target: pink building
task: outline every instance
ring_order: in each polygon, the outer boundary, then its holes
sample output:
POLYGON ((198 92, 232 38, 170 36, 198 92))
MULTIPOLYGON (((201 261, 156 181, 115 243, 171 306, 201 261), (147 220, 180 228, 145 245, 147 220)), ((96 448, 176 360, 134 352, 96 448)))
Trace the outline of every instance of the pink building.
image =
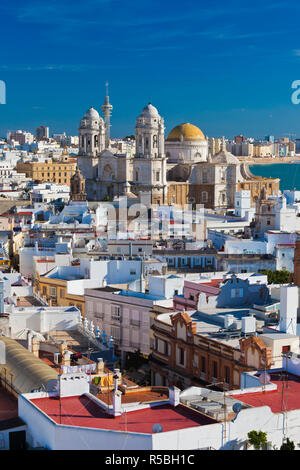
POLYGON ((219 285, 223 282, 223 279, 215 279, 211 281, 206 283, 198 283, 189 281, 185 281, 184 284, 183 295, 174 295, 173 300, 173 304, 174 310, 184 311, 187 310, 198 310, 198 305, 199 295, 202 293, 206 294, 207 297, 211 296, 215 296, 220 293, 220 289, 219 285))

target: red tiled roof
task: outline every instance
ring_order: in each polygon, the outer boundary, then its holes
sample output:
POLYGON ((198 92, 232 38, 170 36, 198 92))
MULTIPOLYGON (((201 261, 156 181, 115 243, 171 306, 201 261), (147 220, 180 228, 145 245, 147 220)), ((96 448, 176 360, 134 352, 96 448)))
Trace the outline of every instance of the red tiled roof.
POLYGON ((57 423, 74 426, 85 427, 118 431, 124 431, 151 434, 153 425, 157 423, 161 424, 164 432, 215 423, 216 421, 182 405, 175 407, 168 404, 164 405, 156 406, 136 411, 132 411, 117 417, 113 417, 107 414, 102 408, 92 401, 89 397, 84 395, 77 397, 61 398, 61 418, 60 415, 60 402, 57 397, 51 398, 46 398, 32 399, 31 402, 39 408, 57 423))

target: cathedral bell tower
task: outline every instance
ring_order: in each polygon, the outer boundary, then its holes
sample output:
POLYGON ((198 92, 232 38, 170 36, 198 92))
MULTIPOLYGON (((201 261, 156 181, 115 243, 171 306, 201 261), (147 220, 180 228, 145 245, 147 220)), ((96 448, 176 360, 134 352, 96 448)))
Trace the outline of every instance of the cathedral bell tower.
POLYGON ((81 173, 79 169, 77 167, 76 171, 70 180, 70 200, 73 201, 86 201, 85 182, 85 180, 81 173))
POLYGON ((151 204, 166 204, 167 195, 166 170, 166 159, 164 149, 164 120, 159 114, 157 109, 150 103, 143 109, 141 114, 136 120, 136 152, 133 164, 133 176, 134 190, 137 194, 141 192, 148 192, 151 196, 151 204))

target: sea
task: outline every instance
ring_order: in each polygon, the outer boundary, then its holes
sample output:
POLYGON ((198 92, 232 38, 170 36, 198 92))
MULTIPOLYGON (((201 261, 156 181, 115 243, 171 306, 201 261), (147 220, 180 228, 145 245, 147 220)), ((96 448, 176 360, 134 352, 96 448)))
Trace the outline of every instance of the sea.
POLYGON ((262 165, 262 164, 253 165, 249 165, 250 171, 255 175, 265 177, 280 178, 280 187, 281 191, 286 190, 294 190, 292 189, 300 190, 300 159, 298 163, 278 163, 262 165))

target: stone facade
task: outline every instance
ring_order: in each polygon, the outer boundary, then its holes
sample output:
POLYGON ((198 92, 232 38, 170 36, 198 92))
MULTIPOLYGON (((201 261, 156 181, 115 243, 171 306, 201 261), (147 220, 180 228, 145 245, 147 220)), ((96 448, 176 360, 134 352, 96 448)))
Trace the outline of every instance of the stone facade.
POLYGON ((219 152, 212 156, 208 152, 208 142, 199 128, 189 123, 185 123, 175 127, 165 140, 164 131, 164 120, 150 102, 136 119, 136 150, 135 155, 128 153, 115 153, 106 137, 107 130, 103 120, 94 108, 90 108, 80 122, 78 165, 86 181, 87 200, 100 200, 107 198, 111 200, 129 191, 150 204, 167 205, 203 204, 207 208, 224 210, 234 207, 235 192, 243 189, 250 189, 252 204, 259 195, 263 186, 269 195, 276 194, 279 188, 279 180, 254 176, 247 166, 227 151, 224 137, 219 152))
POLYGON ((232 389, 240 388, 240 377, 242 372, 260 369, 263 360, 267 357, 267 367, 271 365, 271 355, 270 351, 259 338, 253 337, 240 339, 240 349, 200 334, 196 332, 196 327, 189 315, 183 311, 171 316, 170 320, 166 320, 167 315, 158 315, 155 319, 153 326, 154 338, 154 345, 150 360, 152 377, 151 381, 152 385, 175 385, 182 389, 194 385, 216 384, 219 388, 232 389))

